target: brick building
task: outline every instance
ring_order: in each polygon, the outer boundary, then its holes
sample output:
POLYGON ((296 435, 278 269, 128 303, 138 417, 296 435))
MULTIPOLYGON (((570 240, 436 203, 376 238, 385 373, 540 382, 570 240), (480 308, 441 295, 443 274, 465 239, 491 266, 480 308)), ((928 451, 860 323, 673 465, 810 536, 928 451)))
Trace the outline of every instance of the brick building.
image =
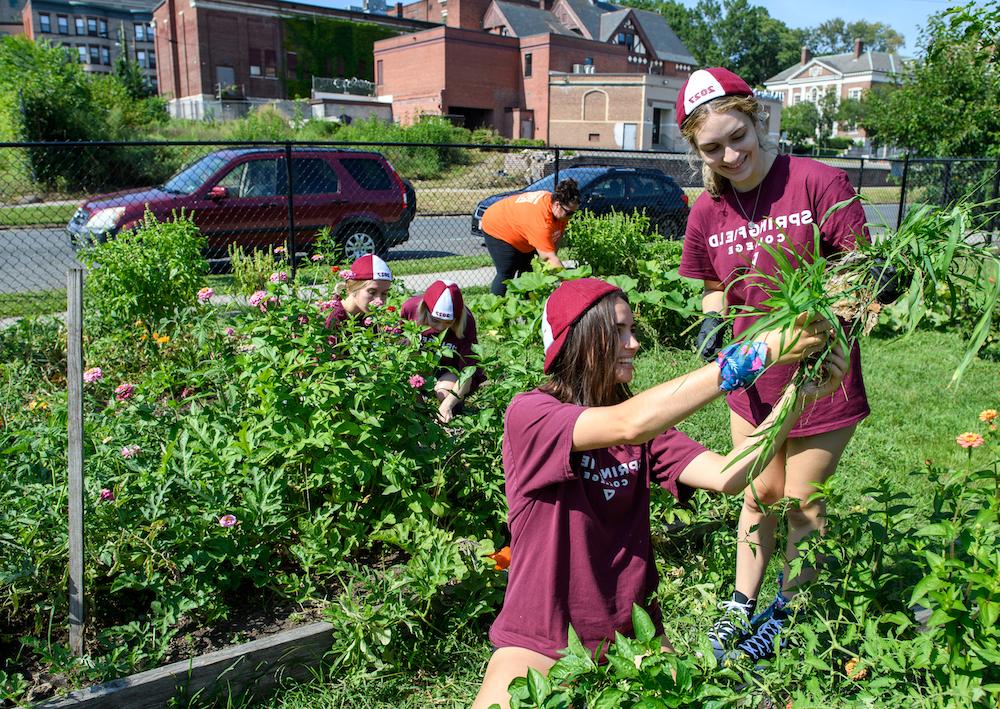
POLYGON ((79 59, 85 71, 96 73, 110 73, 123 47, 127 47, 129 57, 140 65, 154 88, 157 84, 157 58, 154 46, 154 33, 152 25, 152 9, 158 0, 26 0, 21 7, 21 32, 33 40, 44 40, 67 47, 79 59))
POLYGON ((278 0, 162 0, 153 12, 159 61, 158 72, 161 95, 168 96, 171 115, 188 118, 245 114, 251 106, 283 100, 296 95, 308 97, 312 76, 372 79, 371 37, 418 31, 434 25, 393 15, 370 14, 351 10, 341 10, 278 0), (296 42, 311 41, 308 51, 301 51, 296 42))
MULTIPOLYGON (((808 49, 803 46, 800 62, 763 82, 767 90, 778 95, 785 107, 808 101, 818 104, 821 98, 830 91, 840 99, 860 99, 865 92, 877 84, 890 85, 897 83, 899 75, 905 71, 907 59, 897 54, 865 50, 861 40, 856 40, 853 52, 813 57, 808 49)), ((860 127, 838 124, 834 128, 834 135, 867 140, 864 130, 860 127)))
POLYGON ((23 29, 22 12, 25 0, 0 0, 0 37, 12 35, 18 35, 23 34, 23 29))
POLYGON ((392 98, 395 119, 405 123, 425 114, 446 115, 461 119, 467 127, 490 126, 509 138, 538 138, 553 144, 588 144, 599 147, 683 149, 673 118, 676 93, 692 70, 695 60, 659 14, 586 0, 541 0, 537 3, 508 0, 421 0, 402 7, 403 16, 441 22, 446 26, 374 43, 377 95, 392 98))

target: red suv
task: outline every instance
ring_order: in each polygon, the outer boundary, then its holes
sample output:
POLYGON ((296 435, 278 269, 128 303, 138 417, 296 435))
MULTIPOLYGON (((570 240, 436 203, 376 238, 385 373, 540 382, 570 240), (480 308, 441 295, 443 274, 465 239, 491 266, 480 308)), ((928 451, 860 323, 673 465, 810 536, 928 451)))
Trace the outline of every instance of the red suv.
MULTIPOLYGON (((232 243, 248 249, 285 246, 289 228, 287 174, 284 148, 225 148, 208 154, 181 170, 162 186, 98 196, 81 205, 67 226, 74 245, 89 238, 102 238, 136 226, 147 208, 159 219, 165 219, 182 209, 190 215, 208 241, 208 259, 225 258, 232 243)), ((412 187, 379 153, 336 148, 297 147, 292 150, 293 209, 297 250, 308 250, 321 227, 329 227, 341 251, 338 255, 349 261, 366 253, 380 253, 409 239, 409 226, 416 212, 415 194, 412 187)))

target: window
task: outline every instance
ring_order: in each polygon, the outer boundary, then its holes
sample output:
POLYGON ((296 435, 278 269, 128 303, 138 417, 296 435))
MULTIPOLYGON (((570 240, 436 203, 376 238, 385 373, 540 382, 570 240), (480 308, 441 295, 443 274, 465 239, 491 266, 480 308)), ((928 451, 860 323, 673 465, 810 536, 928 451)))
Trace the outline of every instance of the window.
POLYGON ((146 25, 142 23, 134 23, 134 37, 136 41, 146 41, 146 25))
POLYGON ((86 21, 87 23, 87 34, 90 36, 97 36, 98 32, 98 26, 96 18, 90 18, 88 17, 86 21))
POLYGON ((589 133, 588 136, 588 141, 591 142, 600 142, 600 133, 589 133))
POLYGON ((241 198, 275 196, 279 194, 278 187, 278 159, 259 159, 242 163, 227 174, 216 184, 226 187, 230 192, 232 196, 241 198))
POLYGON ((262 54, 261 50, 253 48, 249 48, 249 72, 251 77, 260 77, 262 74, 262 54))
POLYGON ((313 194, 325 194, 336 193, 339 188, 338 178, 330 164, 325 160, 318 158, 295 158, 292 163, 293 169, 293 178, 294 194, 308 195, 313 194))
POLYGON ((658 199, 663 197, 667 192, 665 184, 658 178, 651 176, 639 175, 635 174, 630 176, 629 181, 629 194, 630 198, 648 199, 658 199))
POLYGON ((657 146, 661 141, 661 131, 662 109, 658 108, 653 108, 652 133, 652 143, 657 146))
POLYGON ((376 83, 378 86, 382 86, 384 81, 383 74, 383 60, 376 60, 376 83))
POLYGON ((103 45, 100 49, 101 63, 107 66, 111 66, 110 48, 103 45))
POLYGON ((78 17, 74 19, 76 35, 81 36, 86 34, 84 17, 83 19, 78 17))
POLYGON ((146 33, 147 41, 152 42, 155 40, 155 24, 151 23, 146 26, 146 33))
POLYGON ((80 63, 84 64, 88 63, 88 51, 86 45, 77 45, 78 57, 80 63))
POLYGON ((89 63, 93 65, 97 65, 100 63, 99 48, 93 45, 88 46, 89 54, 89 63))
POLYGON ((41 32, 46 33, 51 33, 51 19, 49 14, 45 13, 39 13, 39 27, 41 32))
POLYGON ((98 35, 102 37, 108 37, 108 25, 105 19, 102 18, 98 20, 98 35))
POLYGON ((264 68, 264 76, 268 78, 277 78, 276 63, 276 54, 274 50, 263 50, 264 68))
POLYGON ((57 30, 59 34, 64 35, 69 35, 69 20, 68 16, 62 15, 57 15, 57 30))
POLYGON ((286 52, 286 77, 290 79, 298 79, 297 58, 297 54, 294 52, 286 52))
POLYGON ((148 68, 152 69, 156 69, 156 56, 155 51, 149 49, 148 54, 148 68))
POLYGON ((801 100, 801 95, 798 93, 796 93, 792 95, 792 105, 794 105, 798 104, 801 100))
POLYGON ((365 158, 345 158, 340 161, 341 163, 358 185, 365 189, 374 191, 389 190, 393 187, 390 178, 379 161, 365 158))
POLYGON ((862 94, 863 90, 859 88, 848 89, 848 98, 854 100, 859 100, 862 98, 862 94))
POLYGON ((625 180, 624 176, 613 176, 598 182, 591 190, 592 196, 602 199, 619 199, 625 196, 625 180))
POLYGON ((147 66, 146 56, 146 52, 143 50, 136 50, 136 60, 139 65, 143 67, 147 66))
POLYGON ((530 77, 532 74, 532 54, 527 52, 524 56, 524 77, 530 77))

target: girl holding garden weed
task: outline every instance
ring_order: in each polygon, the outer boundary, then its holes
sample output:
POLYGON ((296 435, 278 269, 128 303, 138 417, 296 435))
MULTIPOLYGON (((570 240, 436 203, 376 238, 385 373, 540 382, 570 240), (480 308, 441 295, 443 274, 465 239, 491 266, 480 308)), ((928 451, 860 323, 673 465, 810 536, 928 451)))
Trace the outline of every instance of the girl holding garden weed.
MULTIPOLYGON (((563 282, 546 301, 542 321, 547 381, 538 389, 517 395, 507 409, 502 448, 511 535, 509 577, 503 607, 489 633, 495 648, 473 709, 509 705, 508 684, 531 669, 546 673, 567 645, 570 624, 590 651, 615 638, 615 632, 630 633, 632 604, 646 606, 662 637, 662 615, 654 602, 647 603, 659 584, 652 554, 649 515, 650 486, 656 484, 681 498, 697 487, 736 495, 766 464, 761 448, 746 440, 725 457, 708 450, 672 427, 729 390, 748 386, 767 364, 791 365, 826 346, 830 325, 827 321, 806 322, 803 315, 789 331, 764 332, 759 341, 727 347, 718 361, 632 397, 628 389, 639 344, 634 336, 632 312, 622 290, 603 281, 590 278, 563 282)), ((842 351, 835 346, 827 361, 828 379, 822 384, 788 385, 782 399, 796 411, 837 389, 848 365, 842 351)), ((797 419, 794 412, 776 433, 780 444, 797 419)), ((757 431, 762 431, 774 421, 770 416, 757 431)))
MULTIPOLYGON (((705 191, 697 200, 689 215, 680 268, 681 275, 704 280, 703 309, 707 315, 697 342, 703 355, 712 356, 722 340, 723 314, 738 315, 739 311, 761 310, 768 294, 759 286, 779 271, 772 253, 784 251, 795 263, 854 249, 858 239, 867 239, 864 210, 857 199, 827 215, 832 207, 856 196, 845 172, 810 159, 779 155, 767 136, 764 108, 744 80, 722 67, 695 71, 678 94, 676 120, 694 155, 701 162, 705 191), (814 227, 819 227, 821 253, 816 255, 814 227)), ((787 561, 797 555, 796 544, 809 533, 822 530, 825 509, 821 500, 808 500, 817 485, 832 475, 858 423, 869 414, 857 343, 850 352, 850 366, 841 388, 832 396, 807 407, 755 484, 746 490, 739 522, 735 592, 709 634, 717 659, 744 655, 758 661, 773 654, 774 643, 788 617, 785 607, 796 586, 812 578, 811 570, 789 579, 787 561), (756 600, 775 542, 777 518, 765 510, 786 496, 799 503, 787 511, 788 531, 785 566, 774 603, 755 616, 756 600)), ((733 445, 742 446, 775 409, 796 368, 779 364, 763 373, 751 387, 731 392, 728 397, 733 445)), ((753 324, 754 317, 736 317, 733 328, 735 340, 753 324)))
POLYGON ((384 301, 392 283, 392 273, 386 262, 374 254, 369 254, 356 259, 348 270, 340 270, 336 273, 340 279, 334 289, 334 298, 328 303, 330 312, 325 322, 327 329, 337 322, 344 322, 348 317, 361 318, 368 312, 369 307, 381 305, 384 301))
POLYGON ((563 265, 557 254, 558 246, 569 219, 579 209, 580 195, 576 180, 566 179, 559 182, 552 194, 546 190, 515 193, 496 202, 488 207, 482 217, 481 228, 485 233, 486 245, 497 271, 490 290, 495 295, 505 295, 506 281, 530 270, 532 258, 536 254, 548 264, 559 268, 563 265))
POLYGON ((483 371, 478 367, 473 348, 478 342, 475 320, 471 312, 465 307, 461 291, 453 281, 437 280, 428 287, 424 294, 411 297, 402 306, 403 317, 426 327, 422 335, 423 341, 437 341, 444 332, 442 344, 452 353, 441 360, 441 367, 435 374, 434 390, 439 402, 439 418, 447 424, 461 407, 465 397, 475 391, 486 380, 483 371), (460 381, 459 374, 468 366, 476 366, 473 376, 460 381))

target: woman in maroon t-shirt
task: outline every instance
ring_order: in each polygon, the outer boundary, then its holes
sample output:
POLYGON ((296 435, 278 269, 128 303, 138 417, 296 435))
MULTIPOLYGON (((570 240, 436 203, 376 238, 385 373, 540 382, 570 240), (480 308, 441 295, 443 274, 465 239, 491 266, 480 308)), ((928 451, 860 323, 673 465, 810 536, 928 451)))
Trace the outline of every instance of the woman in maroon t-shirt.
MULTIPOLYGON (((689 216, 680 268, 681 275, 704 280, 703 309, 707 316, 698 344, 703 355, 711 358, 721 339, 721 314, 734 307, 761 307, 767 296, 753 274, 774 275, 777 266, 767 249, 791 251, 808 262, 815 258, 814 226, 820 226, 822 256, 855 248, 855 239, 867 239, 864 210, 857 200, 825 217, 832 206, 856 196, 844 172, 810 159, 778 155, 767 135, 764 107, 742 79, 723 68, 695 71, 678 94, 677 121, 695 156, 701 160, 705 192, 698 198, 689 216)), ((784 607, 793 591, 787 590, 813 578, 813 570, 803 571, 796 579, 788 578, 787 562, 775 602, 755 617, 756 597, 775 544, 777 519, 762 508, 789 496, 800 503, 788 512, 787 560, 797 555, 796 544, 809 533, 822 529, 826 509, 821 501, 807 499, 833 473, 858 423, 869 414, 858 347, 855 343, 843 387, 832 396, 804 410, 787 441, 745 497, 739 523, 734 598, 722 604, 725 612, 709 633, 717 658, 733 653, 761 659, 773 653, 774 641, 787 617, 784 607)), ((765 372, 752 387, 728 395, 732 440, 738 446, 771 411, 793 373, 792 367, 774 367, 765 372)), ((734 323, 734 340, 756 320, 743 316, 734 323)))
POLYGON ((340 280, 335 286, 333 299, 320 305, 323 309, 330 311, 324 324, 328 329, 335 323, 345 321, 349 316, 360 320, 368 311, 369 306, 373 304, 377 306, 384 302, 392 283, 392 273, 386 262, 374 253, 357 258, 349 269, 336 271, 340 280))
POLYGON ((450 351, 451 355, 442 357, 441 367, 435 374, 434 390, 439 402, 438 416, 447 424, 458 411, 465 397, 479 388, 485 380, 485 374, 478 366, 478 359, 472 349, 478 342, 475 319, 464 303, 460 288, 454 282, 447 280, 437 280, 430 285, 423 295, 414 295, 402 305, 402 317, 427 327, 421 336, 424 341, 437 340, 441 333, 445 333, 442 344, 450 351), (460 383, 460 373, 468 366, 476 366, 475 373, 460 383))
MULTIPOLYGON (((662 636, 662 615, 650 598, 659 584, 652 554, 649 515, 650 487, 655 484, 680 497, 696 487, 737 495, 763 463, 748 442, 735 447, 727 457, 709 451, 672 427, 719 396, 720 389, 746 385, 781 350, 782 332, 763 333, 761 341, 728 349, 720 365, 710 364, 632 397, 628 389, 639 344, 634 336, 632 311, 620 289, 597 279, 584 279, 562 283, 546 301, 542 321, 547 381, 538 389, 515 396, 506 413, 502 451, 511 542, 509 577, 503 607, 489 633, 495 647, 473 709, 484 709, 494 703, 509 707, 508 684, 531 668, 546 673, 567 645, 569 625, 592 652, 619 632, 630 633, 633 603, 647 607, 662 636)), ((830 325, 823 321, 798 325, 783 341, 795 343, 775 364, 794 364, 826 344, 830 325)), ((829 395, 838 387, 848 366, 839 348, 830 358, 829 379, 823 386, 787 387, 782 397, 798 411, 814 399, 829 395)), ((777 434, 779 446, 797 419, 793 414, 777 434)), ((761 431, 772 424, 774 415, 762 422, 761 431)))

